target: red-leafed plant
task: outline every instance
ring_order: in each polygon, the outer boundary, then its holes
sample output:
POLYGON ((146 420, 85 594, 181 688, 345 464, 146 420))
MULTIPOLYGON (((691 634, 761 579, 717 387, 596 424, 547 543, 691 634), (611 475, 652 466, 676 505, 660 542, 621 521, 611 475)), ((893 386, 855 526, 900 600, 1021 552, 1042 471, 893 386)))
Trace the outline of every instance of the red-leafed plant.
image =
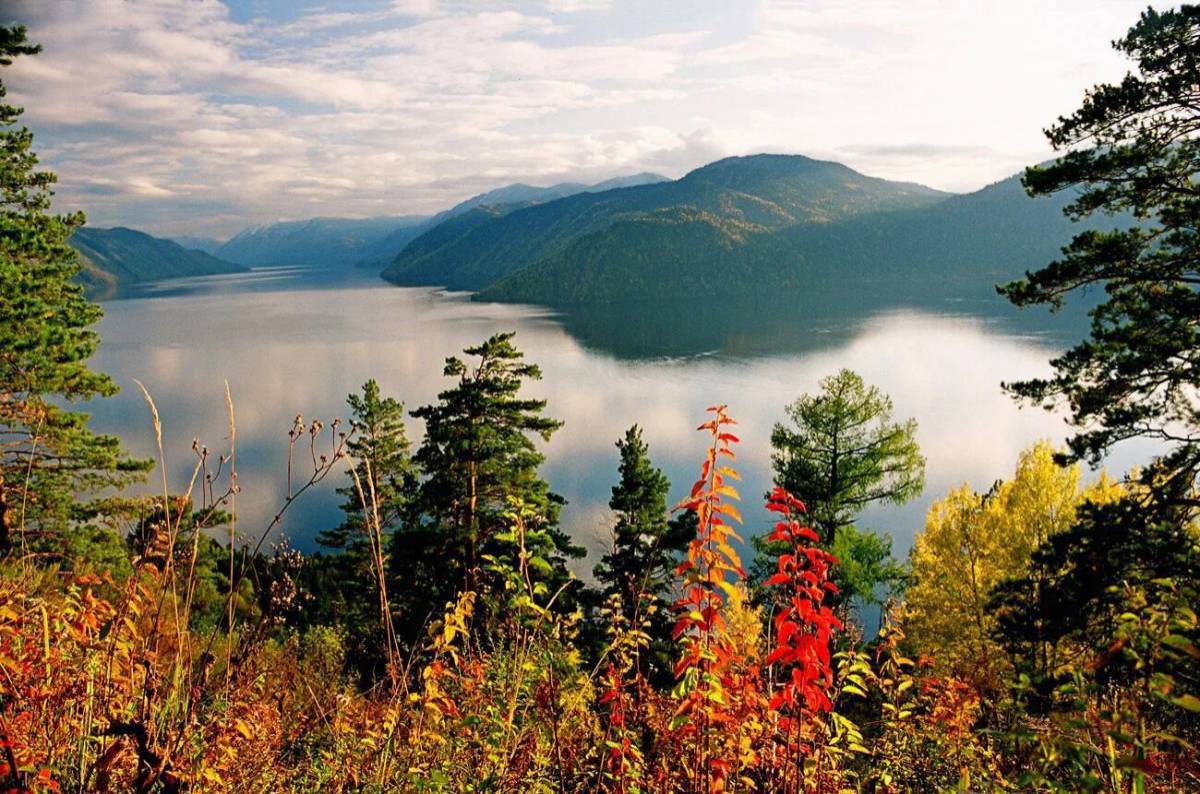
POLYGON ((824 736, 824 717, 832 708, 831 696, 835 681, 831 650, 832 635, 844 627, 827 602, 838 591, 831 578, 837 558, 814 545, 820 540, 815 531, 801 523, 796 516, 806 512, 804 504, 782 488, 776 487, 770 494, 766 509, 780 516, 769 537, 772 542, 787 543, 787 549, 777 557, 777 572, 767 579, 766 584, 782 590, 781 607, 774 619, 776 644, 766 658, 766 665, 780 665, 781 684, 771 697, 770 708, 779 713, 780 751, 784 775, 794 773, 797 782, 784 790, 799 790, 805 759, 819 746, 819 737, 824 736))
POLYGON ((737 508, 728 501, 741 498, 728 481, 741 478, 728 464, 736 458, 731 446, 739 440, 726 429, 736 422, 727 415, 725 405, 708 408, 713 417, 698 428, 710 432, 712 440, 701 473, 690 494, 676 509, 695 511, 698 530, 675 574, 682 577, 682 595, 675 605, 679 616, 673 633, 684 649, 674 671, 679 683, 674 693, 681 702, 670 725, 696 750, 693 769, 697 791, 724 790, 724 781, 737 770, 738 756, 723 749, 736 708, 737 693, 730 688, 744 677, 728 678, 735 649, 723 611, 727 598, 736 597, 738 583, 746 577, 738 555, 730 541, 742 541, 729 522, 742 522, 737 508))

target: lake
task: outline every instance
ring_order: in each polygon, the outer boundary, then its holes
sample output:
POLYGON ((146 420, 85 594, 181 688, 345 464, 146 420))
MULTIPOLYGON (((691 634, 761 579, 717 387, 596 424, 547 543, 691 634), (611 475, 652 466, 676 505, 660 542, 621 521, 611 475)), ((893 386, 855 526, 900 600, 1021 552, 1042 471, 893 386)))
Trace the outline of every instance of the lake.
MULTIPOLYGON (((345 397, 370 377, 410 409, 431 402, 449 383, 441 374, 444 359, 498 331, 516 331, 515 343, 545 374, 529 393, 548 400, 548 414, 566 423, 545 447, 545 476, 568 503, 561 516, 565 528, 592 551, 582 570, 589 570, 607 536, 609 491, 616 479, 616 440, 633 423, 641 425, 653 459, 671 478, 673 498, 683 498, 697 475, 706 439, 694 429, 712 403, 727 403, 740 425, 739 460, 749 533, 766 530, 767 513, 755 506, 769 485, 769 434, 785 405, 840 368, 849 367, 893 397, 896 417, 916 417, 921 448, 928 460, 926 494, 907 505, 872 508, 861 525, 893 536, 898 557, 906 553, 930 503, 964 481, 981 490, 1012 473, 1020 450, 1042 437, 1061 441, 1067 429, 1060 417, 1016 404, 1002 392, 1000 382, 1045 374, 1050 356, 1081 334, 1078 321, 1055 321, 1043 313, 1021 315, 993 300, 925 304, 882 289, 861 294, 782 296, 767 300, 671 307, 621 306, 573 313, 565 319, 544 308, 471 302, 467 295, 391 286, 365 275, 273 267, 244 274, 167 282, 140 288, 124 298, 105 302, 96 367, 113 375, 123 393, 89 405, 96 429, 119 434, 137 455, 155 455, 150 415, 132 380, 143 381, 161 412, 171 488, 182 490, 193 466, 193 437, 215 452, 227 448, 226 380, 235 404, 239 479, 238 528, 248 538, 267 526, 286 495, 287 434, 296 415, 327 422, 346 414, 345 397)), ((313 550, 316 533, 339 522, 337 487, 347 480, 339 472, 306 496, 287 513, 281 529, 298 549, 313 550)), ((1133 445, 1114 454, 1109 466, 1118 471, 1148 457, 1149 451, 1133 445)), ((409 419, 409 437, 419 441, 422 425, 409 419)))

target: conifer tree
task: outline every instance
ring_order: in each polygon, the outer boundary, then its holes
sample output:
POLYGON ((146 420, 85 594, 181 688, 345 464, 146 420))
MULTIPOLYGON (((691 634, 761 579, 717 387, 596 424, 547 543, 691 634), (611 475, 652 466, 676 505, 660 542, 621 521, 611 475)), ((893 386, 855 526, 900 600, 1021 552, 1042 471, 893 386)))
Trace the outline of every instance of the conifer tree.
POLYGON ((377 513, 380 526, 387 535, 396 528, 404 516, 415 489, 416 467, 411 458, 411 446, 406 433, 403 404, 390 397, 384 397, 377 382, 373 378, 364 383, 360 394, 347 395, 354 433, 347 445, 348 456, 354 461, 358 481, 365 492, 361 496, 353 478, 336 492, 343 497, 342 509, 346 519, 338 527, 321 533, 317 539, 321 545, 341 551, 349 558, 366 554, 367 536, 363 497, 377 513))
POLYGON ((876 387, 866 385, 858 374, 845 369, 820 381, 820 393, 804 395, 786 408, 790 424, 777 423, 770 438, 774 451, 772 458, 777 484, 805 503, 811 521, 821 534, 822 543, 832 544, 838 531, 852 524, 862 509, 875 502, 903 503, 920 494, 924 486, 925 461, 916 442, 916 421, 892 422, 892 400, 876 387))
MULTIPOLYGON (((1091 311, 1091 336, 1054 359, 1052 376, 1008 384, 1012 394, 1048 407, 1065 406, 1077 431, 1068 441, 1072 458, 1098 462, 1113 444, 1132 437, 1153 438, 1169 450, 1169 467, 1190 481, 1200 469, 1200 408, 1195 397, 1200 383, 1200 257, 1200 186, 1196 183, 1200 165, 1200 106, 1196 101, 1200 75, 1200 6, 1186 5, 1163 11, 1148 9, 1114 48, 1130 58, 1136 68, 1118 83, 1097 85, 1087 92, 1078 109, 1046 130, 1048 141, 1064 155, 1053 163, 1027 169, 1023 183, 1033 196, 1076 190, 1075 198, 1063 211, 1074 220, 1102 214, 1133 219, 1124 229, 1080 231, 1056 261, 999 290, 1018 306, 1044 305, 1059 308, 1070 295, 1089 291, 1104 298, 1091 311)), ((1200 506, 1190 487, 1179 497, 1193 507, 1200 506)))
POLYGON ((513 333, 500 333, 464 351, 474 362, 448 357, 443 375, 456 379, 455 386, 440 393, 436 403, 418 408, 411 415, 425 421, 425 436, 414 458, 424 477, 419 491, 416 522, 393 536, 392 564, 397 576, 407 578, 405 589, 410 595, 400 618, 409 630, 420 626, 432 611, 440 610, 458 589, 478 590, 483 583, 484 557, 508 552, 495 544, 495 537, 509 529, 506 516, 515 500, 533 514, 529 520, 539 530, 531 536, 549 539, 550 548, 529 548, 528 553, 548 560, 550 570, 539 572, 554 587, 567 579, 566 558, 583 556, 583 550, 573 545, 557 525, 562 498, 552 492, 538 470, 544 459, 535 440, 547 441, 563 423, 543 415, 547 401, 520 396, 525 382, 540 379, 541 370, 512 345, 513 333))
MULTIPOLYGON (((403 405, 393 398, 383 396, 377 382, 373 378, 362 385, 361 394, 349 394, 347 400, 353 425, 353 435, 346 448, 356 471, 338 491, 343 498, 343 524, 319 534, 318 543, 339 552, 324 562, 322 597, 328 601, 320 611, 335 617, 347 632, 352 660, 366 666, 379 655, 382 639, 380 635, 379 567, 375 559, 375 543, 383 544, 408 518, 417 486, 416 468, 411 458, 411 446, 406 434, 403 405)), ((380 553, 388 546, 381 544, 380 553)))
MULTIPOLYGON (((809 512, 804 520, 818 530, 823 548, 844 556, 836 574, 840 602, 847 607, 855 600, 860 607, 879 602, 879 589, 893 588, 901 583, 900 570, 891 556, 890 541, 853 525, 864 508, 878 502, 902 504, 923 492, 925 460, 916 441, 916 421, 893 422, 891 399, 875 386, 868 386, 855 372, 845 369, 820 381, 820 392, 803 395, 786 408, 789 422, 775 424, 771 437, 775 483, 801 500, 809 512)), ((772 573, 777 556, 785 549, 762 536, 751 538, 756 553, 751 568, 755 582, 772 573)), ((759 591, 759 597, 773 597, 773 591, 759 591)))
MULTIPOLYGON (((151 463, 127 458, 117 438, 91 432, 87 414, 67 408, 71 403, 114 394, 118 389, 110 378, 89 368, 88 363, 99 342, 93 326, 101 317, 100 307, 86 298, 73 279, 81 268, 78 255, 67 243, 73 230, 85 222, 83 213, 51 214, 53 173, 39 169, 30 130, 16 125, 23 110, 2 101, 7 90, 0 80, 0 554, 17 547, 19 532, 33 545, 71 558, 86 553, 69 530, 73 525, 94 515, 96 506, 78 502, 79 495, 121 485, 141 476, 151 463)), ((24 27, 0 27, 0 66, 9 66, 17 56, 36 54, 41 48, 27 42, 24 27)))
POLYGON ((671 656, 671 628, 672 620, 670 590, 677 553, 683 551, 694 534, 694 527, 686 520, 668 520, 667 496, 670 483, 661 470, 653 466, 639 426, 633 425, 616 444, 620 453, 619 482, 613 488, 609 506, 616 515, 612 548, 593 569, 605 596, 615 594, 620 600, 621 609, 628 625, 640 628, 645 624, 651 639, 650 660, 639 659, 640 672, 669 675, 671 656))

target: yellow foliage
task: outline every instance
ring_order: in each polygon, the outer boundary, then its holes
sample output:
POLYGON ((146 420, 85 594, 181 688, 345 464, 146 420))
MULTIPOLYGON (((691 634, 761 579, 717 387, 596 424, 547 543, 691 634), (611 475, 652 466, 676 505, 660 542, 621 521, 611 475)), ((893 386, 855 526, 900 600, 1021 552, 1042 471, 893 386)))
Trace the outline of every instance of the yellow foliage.
POLYGON ((1123 486, 1102 473, 1095 482, 1085 485, 1078 465, 1063 467, 1054 462, 1054 448, 1044 440, 1023 452, 1012 479, 1000 482, 987 494, 976 493, 965 483, 931 506, 924 529, 918 536, 911 556, 913 583, 908 592, 909 634, 919 649, 960 673, 978 676, 997 672, 1003 656, 989 638, 993 623, 986 607, 992 589, 1000 582, 1024 572, 1037 545, 1073 525, 1078 507, 1088 501, 1103 503, 1114 501, 1123 493, 1123 486))

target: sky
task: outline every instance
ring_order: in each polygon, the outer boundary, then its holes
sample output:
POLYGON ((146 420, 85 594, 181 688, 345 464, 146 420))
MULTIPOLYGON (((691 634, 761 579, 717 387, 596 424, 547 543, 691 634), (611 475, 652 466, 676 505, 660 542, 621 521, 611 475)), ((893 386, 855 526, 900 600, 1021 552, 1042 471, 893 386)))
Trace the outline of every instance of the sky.
POLYGON ((648 170, 673 178, 720 157, 769 151, 835 160, 872 175, 962 192, 978 189, 1051 155, 1040 130, 1076 107, 1089 86, 1121 77, 1129 66, 1109 45, 1134 23, 1147 0, 529 0, 521 2, 229 0, 0 0, 0 22, 21 22, 45 52, 19 61, 0 75, 25 114, 43 163, 59 173, 56 207, 85 210, 93 226, 128 225, 158 234, 227 237, 250 225, 318 216, 358 217, 432 213, 485 190, 515 182, 594 181, 648 170))

